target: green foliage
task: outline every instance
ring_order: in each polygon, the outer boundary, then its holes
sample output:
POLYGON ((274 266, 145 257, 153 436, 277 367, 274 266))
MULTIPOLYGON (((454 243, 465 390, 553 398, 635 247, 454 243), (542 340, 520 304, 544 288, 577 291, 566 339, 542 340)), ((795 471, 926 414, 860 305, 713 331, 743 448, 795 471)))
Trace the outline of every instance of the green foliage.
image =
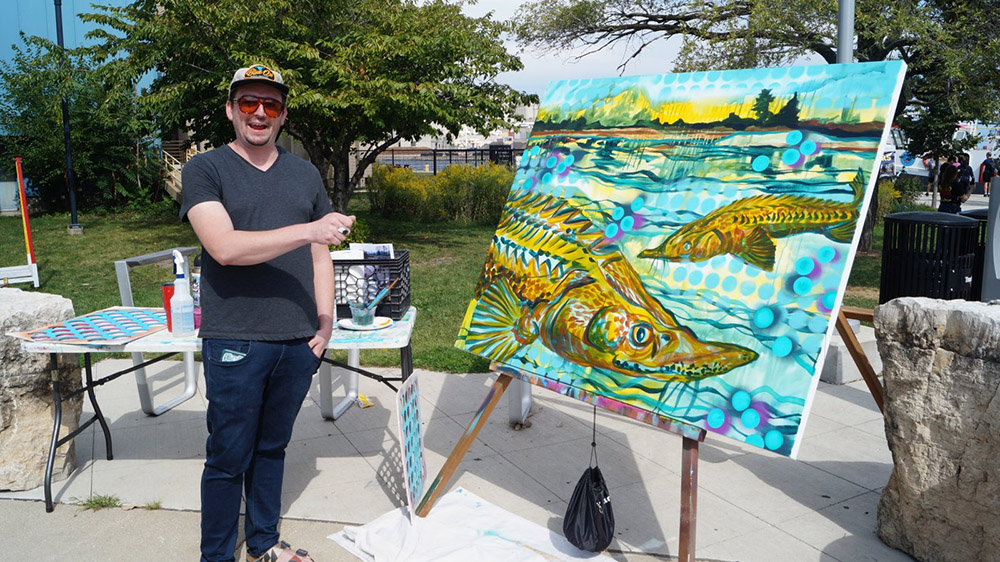
POLYGON ((534 99, 495 81, 500 73, 522 69, 519 58, 508 53, 502 41, 506 26, 487 17, 473 18, 463 15, 460 5, 441 0, 332 0, 320 2, 273 0, 252 4, 235 0, 140 0, 121 8, 100 7, 100 12, 83 18, 111 29, 95 33, 108 64, 124 76, 136 77, 154 69, 160 73, 140 101, 159 117, 163 129, 191 128, 194 140, 220 145, 232 139, 233 129, 222 110, 230 78, 236 69, 258 61, 279 70, 289 88, 287 133, 301 142, 313 163, 320 169, 337 210, 343 211, 366 171, 381 151, 403 139, 411 139, 430 134, 457 135, 463 125, 484 133, 509 125, 515 108, 534 99), (358 166, 351 168, 352 154, 358 157, 358 166))
POLYGON ((118 497, 111 495, 94 495, 80 502, 81 507, 85 510, 90 510, 97 511, 103 509, 118 507, 122 505, 121 501, 118 497))
POLYGON ((458 221, 494 225, 499 221, 501 211, 513 181, 514 173, 509 167, 492 164, 478 166, 468 165, 453 165, 447 167, 435 176, 417 174, 409 169, 376 164, 372 176, 367 183, 369 203, 372 211, 385 218, 414 218, 422 222, 458 221))
POLYGON ((915 176, 904 175, 899 177, 894 181, 884 180, 879 183, 877 194, 878 194, 876 220, 879 224, 883 223, 885 215, 898 212, 916 210, 918 198, 924 192, 925 186, 923 182, 915 176))
POLYGON ((330 247, 331 250, 343 250, 348 249, 351 243, 357 243, 374 242, 371 229, 367 220, 363 218, 356 218, 348 236, 342 244, 330 247))
POLYGON ((499 221, 503 206, 514 180, 514 171, 509 167, 493 164, 479 165, 451 165, 434 177, 432 192, 439 194, 447 218, 451 220, 467 221, 490 225, 496 225, 499 221))
POLYGON ((66 209, 65 150, 61 103, 65 98, 69 105, 73 167, 76 178, 79 207, 94 212, 111 209, 139 208, 162 197, 160 179, 162 168, 158 150, 152 143, 153 121, 137 106, 132 83, 119 82, 96 63, 92 55, 81 49, 67 51, 64 59, 58 46, 42 38, 21 35, 22 45, 14 45, 14 57, 8 61, 0 61, 0 80, 5 84, 0 99, 0 128, 6 135, 0 146, 0 174, 13 175, 15 155, 21 155, 24 174, 40 192, 42 209, 66 209))

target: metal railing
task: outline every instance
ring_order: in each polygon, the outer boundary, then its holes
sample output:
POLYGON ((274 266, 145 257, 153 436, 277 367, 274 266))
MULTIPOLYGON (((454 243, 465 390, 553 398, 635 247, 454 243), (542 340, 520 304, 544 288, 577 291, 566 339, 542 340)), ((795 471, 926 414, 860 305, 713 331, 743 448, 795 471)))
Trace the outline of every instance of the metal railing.
POLYGON ((512 165, 519 159, 523 149, 514 149, 507 145, 498 145, 487 148, 452 149, 448 148, 391 148, 378 155, 376 162, 399 167, 409 168, 417 172, 436 174, 449 165, 458 164, 472 165, 476 166, 491 163, 512 165))

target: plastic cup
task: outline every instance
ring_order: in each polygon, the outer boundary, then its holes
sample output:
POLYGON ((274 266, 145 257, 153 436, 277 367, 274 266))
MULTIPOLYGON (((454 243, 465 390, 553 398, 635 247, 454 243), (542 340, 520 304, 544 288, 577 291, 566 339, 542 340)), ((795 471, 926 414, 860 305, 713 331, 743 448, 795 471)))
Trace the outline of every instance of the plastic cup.
POLYGON ((369 326, 373 324, 375 313, 375 308, 369 308, 364 303, 356 302, 350 302, 349 305, 351 312, 353 323, 358 326, 369 326))
POLYGON ((170 300, 174 294, 174 283, 163 283, 161 288, 163 300, 163 307, 165 311, 168 331, 172 332, 172 330, 170 300))

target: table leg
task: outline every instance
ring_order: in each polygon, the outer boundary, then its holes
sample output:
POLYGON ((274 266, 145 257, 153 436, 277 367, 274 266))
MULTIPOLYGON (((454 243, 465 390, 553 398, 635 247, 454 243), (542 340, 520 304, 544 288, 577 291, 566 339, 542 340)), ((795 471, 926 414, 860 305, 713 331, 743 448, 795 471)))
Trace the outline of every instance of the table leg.
POLYGON ((85 367, 86 387, 88 396, 95 413, 95 416, 100 424, 105 437, 107 460, 113 460, 113 449, 111 436, 109 428, 97 402, 95 393, 93 388, 94 384, 92 375, 91 354, 84 354, 85 367))
POLYGON ((318 380, 319 378, 320 408, 321 414, 324 419, 333 419, 332 373, 331 365, 327 361, 325 356, 317 372, 318 380))
POLYGON ((401 377, 403 381, 406 381, 413 371, 412 350, 411 345, 407 344, 406 346, 400 349, 401 365, 401 377))
MULTIPOLYGON (((324 418, 335 420, 341 416, 349 407, 355 403, 359 392, 359 374, 353 371, 346 371, 347 381, 345 385, 346 395, 336 406, 332 406, 332 372, 328 364, 324 362, 326 373, 320 379, 321 405, 321 412, 324 418)), ((360 361, 360 349, 349 349, 347 364, 353 367, 359 367, 360 361)))
POLYGON ((531 385, 519 379, 515 378, 512 384, 511 392, 508 393, 509 423, 513 426, 520 424, 524 424, 530 411, 532 404, 532 400, 531 385))
POLYGON ((62 415, 61 406, 62 401, 59 384, 59 375, 57 359, 57 355, 53 352, 50 356, 50 374, 53 392, 53 404, 54 422, 45 472, 44 479, 44 492, 46 511, 50 513, 54 511, 54 505, 52 499, 51 482, 55 453, 58 446, 58 438, 62 415))
MULTIPOLYGON (((155 406, 153 396, 147 380, 144 367, 137 369, 134 374, 142 411, 146 414, 152 416, 160 415, 191 398, 197 393, 198 383, 198 373, 193 352, 184 352, 185 384, 184 392, 160 406, 155 406)), ((133 365, 142 365, 144 360, 143 353, 132 353, 133 365)))

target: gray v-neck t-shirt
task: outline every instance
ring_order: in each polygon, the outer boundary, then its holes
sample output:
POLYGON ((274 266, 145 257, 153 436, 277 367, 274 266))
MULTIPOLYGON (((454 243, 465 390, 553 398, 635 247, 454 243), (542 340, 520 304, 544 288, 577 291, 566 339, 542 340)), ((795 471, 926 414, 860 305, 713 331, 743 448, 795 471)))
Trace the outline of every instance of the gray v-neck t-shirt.
MULTIPOLYGON (((307 244, 263 263, 247 266, 220 265, 206 250, 202 252, 201 292, 202 318, 199 336, 203 338, 273 341, 312 337, 318 328, 311 247, 307 244)), ((319 173, 314 165, 281 149, 275 162, 265 171, 256 168, 226 145, 195 156, 185 164, 182 174, 183 198, 180 217, 186 221, 189 209, 202 202, 217 201, 225 207, 237 231, 265 231, 316 220, 331 212, 332 208, 319 173)))

